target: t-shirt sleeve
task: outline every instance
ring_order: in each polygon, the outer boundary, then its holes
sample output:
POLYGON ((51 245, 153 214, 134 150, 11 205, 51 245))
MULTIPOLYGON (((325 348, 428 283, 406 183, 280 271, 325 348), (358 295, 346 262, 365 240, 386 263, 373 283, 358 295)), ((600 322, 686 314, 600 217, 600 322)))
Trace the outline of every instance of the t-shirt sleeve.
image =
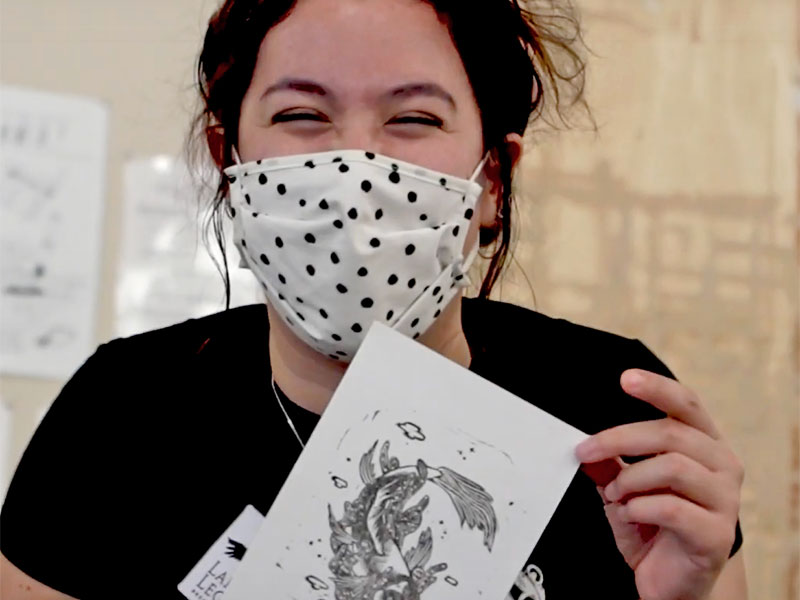
MULTIPOLYGON (((635 342, 637 344, 636 353, 636 368, 639 368, 657 373, 677 380, 675 376, 669 369, 644 343, 637 339, 635 342)), ((743 537, 740 523, 738 519, 735 528, 735 539, 729 557, 734 556, 742 546, 743 542, 743 537)))
POLYGON ((37 428, 21 458, 11 482, 0 515, 0 550, 10 562, 34 579, 65 594, 81 598, 87 595, 84 587, 92 572, 102 568, 102 558, 108 547, 111 526, 102 528, 97 524, 107 523, 109 508, 103 501, 103 436, 95 433, 104 430, 102 407, 108 394, 107 380, 109 376, 106 346, 102 346, 79 369, 62 389, 37 428))

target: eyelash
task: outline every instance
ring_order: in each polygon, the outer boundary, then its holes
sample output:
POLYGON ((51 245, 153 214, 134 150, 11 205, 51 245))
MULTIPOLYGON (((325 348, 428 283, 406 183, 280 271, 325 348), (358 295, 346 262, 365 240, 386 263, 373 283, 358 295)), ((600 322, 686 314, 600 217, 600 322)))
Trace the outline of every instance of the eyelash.
POLYGON ((323 118, 319 115, 314 113, 281 113, 273 116, 272 121, 274 123, 287 122, 301 120, 311 120, 320 122, 324 122, 323 118))
MULTIPOLYGON (((272 122, 276 123, 306 120, 320 122, 324 122, 322 115, 311 113, 280 113, 273 116, 272 122)), ((397 124, 419 124, 438 127, 442 127, 443 123, 441 119, 434 117, 409 116, 405 117, 400 117, 389 122, 397 124)))

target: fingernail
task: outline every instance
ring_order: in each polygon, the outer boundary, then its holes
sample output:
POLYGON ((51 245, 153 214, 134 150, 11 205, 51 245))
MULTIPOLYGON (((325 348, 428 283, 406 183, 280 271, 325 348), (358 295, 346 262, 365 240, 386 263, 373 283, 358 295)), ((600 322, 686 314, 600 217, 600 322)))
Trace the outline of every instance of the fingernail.
POLYGON ((633 388, 638 387, 644 380, 643 375, 638 371, 631 371, 626 374, 626 383, 628 387, 633 388))
POLYGON ((607 499, 613 502, 618 499, 618 491, 615 482, 610 482, 605 488, 604 493, 607 499))
POLYGON ((596 449, 594 441, 592 438, 590 438, 583 441, 576 446, 575 453, 577 458, 583 462, 590 462, 594 454, 596 449))

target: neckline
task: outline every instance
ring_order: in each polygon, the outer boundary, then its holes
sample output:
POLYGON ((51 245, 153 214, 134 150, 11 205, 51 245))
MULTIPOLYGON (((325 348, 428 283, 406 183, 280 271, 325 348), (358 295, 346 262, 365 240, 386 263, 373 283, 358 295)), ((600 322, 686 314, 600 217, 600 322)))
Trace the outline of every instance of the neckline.
MULTIPOLYGON (((470 352, 470 363, 467 370, 480 375, 485 368, 485 362, 486 350, 484 346, 477 322, 473 315, 474 310, 478 305, 487 302, 486 299, 462 297, 461 317, 463 330, 470 352)), ((275 381, 275 387, 281 401, 297 426, 298 418, 302 424, 319 422, 320 415, 292 401, 279 385, 275 381)), ((308 441, 301 430, 301 437, 305 437, 304 444, 308 441)), ((262 305, 267 316, 266 305, 262 305)), ((269 361, 269 355, 267 350, 267 358, 269 361)), ((298 432, 302 428, 298 427, 298 432)))

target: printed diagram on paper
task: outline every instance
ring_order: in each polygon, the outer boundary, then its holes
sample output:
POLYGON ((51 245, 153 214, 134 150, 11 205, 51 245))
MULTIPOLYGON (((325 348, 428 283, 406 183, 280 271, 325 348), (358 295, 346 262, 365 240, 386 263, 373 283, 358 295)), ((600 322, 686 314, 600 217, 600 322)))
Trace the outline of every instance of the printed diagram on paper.
MULTIPOLYGON (((115 330, 120 337, 130 335, 223 310, 225 306, 223 281, 202 240, 203 222, 212 191, 197 184, 201 180, 191 176, 185 162, 169 156, 163 155, 128 161, 124 168, 124 188, 121 250, 118 269, 115 330)), ((260 301, 256 280, 248 270, 239 268, 239 258, 232 243, 230 221, 226 219, 227 260, 231 284, 231 307, 260 301)), ((212 235, 210 241, 217 260, 221 263, 221 256, 212 235)))
POLYGON ((98 100, 31 91, 3 85, 0 118, 0 329, 0 368, 6 374, 62 379, 67 378, 94 349, 94 326, 102 242, 108 110, 98 100))

